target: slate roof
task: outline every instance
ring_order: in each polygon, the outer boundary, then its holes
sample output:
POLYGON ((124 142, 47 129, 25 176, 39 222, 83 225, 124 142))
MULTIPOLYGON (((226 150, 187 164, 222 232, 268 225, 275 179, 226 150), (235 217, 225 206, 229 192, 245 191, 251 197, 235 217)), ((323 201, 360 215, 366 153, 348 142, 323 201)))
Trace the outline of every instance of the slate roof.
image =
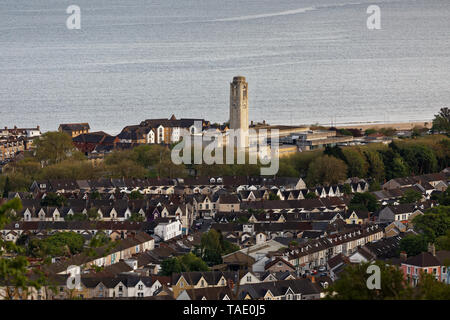
POLYGON ((438 266, 442 265, 438 258, 427 252, 423 252, 418 255, 410 257, 406 260, 405 264, 411 265, 419 267, 429 267, 438 266))
POLYGON ((268 290, 275 296, 281 296, 285 295, 290 288, 294 294, 309 295, 320 295, 321 289, 317 284, 313 283, 308 279, 297 279, 295 280, 288 280, 269 282, 263 282, 252 284, 248 284, 240 286, 239 291, 239 295, 240 299, 244 298, 248 294, 254 299, 258 299, 264 297, 268 290))

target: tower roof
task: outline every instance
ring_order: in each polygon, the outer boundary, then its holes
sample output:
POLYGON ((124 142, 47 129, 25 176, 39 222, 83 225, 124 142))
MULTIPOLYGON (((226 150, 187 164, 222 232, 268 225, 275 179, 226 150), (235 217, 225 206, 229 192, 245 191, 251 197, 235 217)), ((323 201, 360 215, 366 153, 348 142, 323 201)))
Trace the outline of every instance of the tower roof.
POLYGON ((233 82, 243 81, 244 83, 246 80, 247 79, 243 76, 236 76, 233 78, 233 82))

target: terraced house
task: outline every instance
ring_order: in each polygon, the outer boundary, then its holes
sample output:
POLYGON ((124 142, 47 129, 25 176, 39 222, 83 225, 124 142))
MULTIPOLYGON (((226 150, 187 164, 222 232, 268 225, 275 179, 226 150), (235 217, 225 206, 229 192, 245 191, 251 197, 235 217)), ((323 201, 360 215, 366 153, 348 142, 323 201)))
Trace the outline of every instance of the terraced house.
POLYGON ((235 283, 235 284, 239 282, 239 276, 237 272, 206 271, 208 272, 193 272, 177 273, 172 275, 172 289, 175 299, 184 291, 190 289, 194 289, 218 287, 227 287, 231 283, 235 283))

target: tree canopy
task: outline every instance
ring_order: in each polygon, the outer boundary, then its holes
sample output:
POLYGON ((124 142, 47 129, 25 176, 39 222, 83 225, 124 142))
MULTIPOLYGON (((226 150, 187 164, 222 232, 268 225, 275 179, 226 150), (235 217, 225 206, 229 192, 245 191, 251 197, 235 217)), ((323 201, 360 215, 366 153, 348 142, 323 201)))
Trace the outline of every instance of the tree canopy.
POLYGON ((309 186, 322 185, 328 185, 337 184, 341 182, 346 179, 347 175, 347 166, 344 161, 336 158, 332 156, 324 155, 314 160, 309 166, 308 174, 306 179, 309 186))
POLYGON ((439 113, 435 115, 435 117, 433 121, 433 127, 432 129, 437 132, 442 132, 448 135, 450 135, 450 109, 447 107, 445 107, 440 109, 439 113))
POLYGON ((161 267, 160 274, 164 276, 170 276, 174 273, 188 272, 195 271, 208 271, 209 269, 207 265, 203 260, 192 253, 189 253, 184 255, 176 257, 166 259, 161 263, 161 267))
POLYGON ((354 194, 354 195, 350 202, 349 209, 352 210, 365 210, 371 212, 378 210, 379 206, 380 206, 375 196, 368 192, 364 192, 366 193, 358 193, 354 194))

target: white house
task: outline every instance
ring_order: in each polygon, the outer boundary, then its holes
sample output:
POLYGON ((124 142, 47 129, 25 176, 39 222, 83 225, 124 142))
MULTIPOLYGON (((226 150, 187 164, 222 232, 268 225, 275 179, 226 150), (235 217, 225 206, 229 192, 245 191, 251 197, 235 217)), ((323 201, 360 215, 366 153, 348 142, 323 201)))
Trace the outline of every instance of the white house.
POLYGON ((182 235, 182 225, 180 221, 181 220, 176 219, 174 220, 169 220, 169 222, 162 222, 157 225, 154 230, 154 234, 159 237, 162 241, 166 241, 175 237, 182 235))

